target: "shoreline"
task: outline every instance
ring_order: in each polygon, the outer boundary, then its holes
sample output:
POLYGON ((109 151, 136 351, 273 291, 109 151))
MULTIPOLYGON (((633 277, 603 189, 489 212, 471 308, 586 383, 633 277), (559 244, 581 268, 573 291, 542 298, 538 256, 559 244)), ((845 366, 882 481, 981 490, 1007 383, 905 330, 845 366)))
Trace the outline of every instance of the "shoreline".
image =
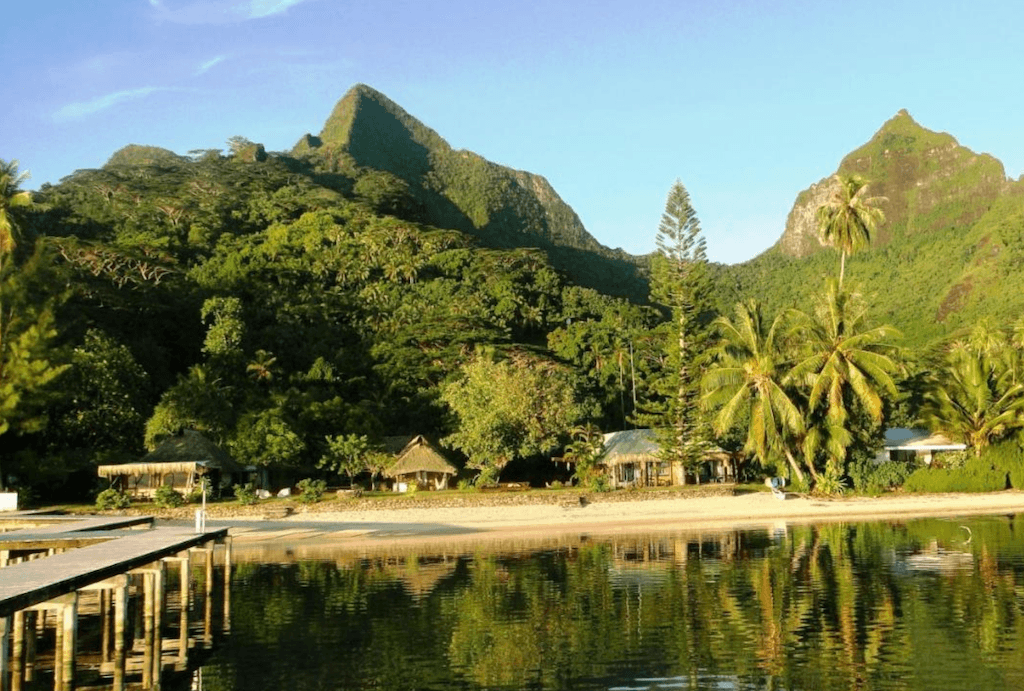
POLYGON ((927 517, 951 517, 1024 512, 1024 491, 1008 490, 1003 492, 979 494, 893 495, 877 498, 862 497, 829 499, 789 495, 782 501, 765 492, 725 496, 673 497, 633 501, 595 502, 579 506, 535 504, 300 512, 282 518, 268 519, 248 515, 209 517, 208 527, 229 527, 235 546, 240 549, 271 543, 290 546, 313 545, 345 549, 430 547, 442 549, 449 545, 511 539, 542 540, 585 534, 589 535, 679 531, 721 531, 764 528, 775 530, 788 524, 850 522, 927 517))

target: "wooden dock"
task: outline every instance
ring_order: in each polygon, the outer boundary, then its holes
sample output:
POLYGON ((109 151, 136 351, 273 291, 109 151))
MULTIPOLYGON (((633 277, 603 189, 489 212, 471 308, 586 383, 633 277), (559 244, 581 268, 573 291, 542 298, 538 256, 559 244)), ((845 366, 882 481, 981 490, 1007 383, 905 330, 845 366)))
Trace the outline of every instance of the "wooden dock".
POLYGON ((104 654, 111 658, 115 688, 125 688, 127 673, 139 666, 131 664, 135 635, 127 635, 127 601, 136 596, 145 613, 142 687, 159 686, 162 664, 161 619, 166 594, 165 563, 175 563, 180 570, 178 602, 182 611, 178 647, 182 661, 189 647, 188 624, 190 561, 192 553, 205 555, 206 614, 203 641, 211 642, 211 600, 214 584, 213 545, 224 543, 224 630, 228 630, 231 560, 227 528, 197 531, 181 528, 151 528, 151 517, 108 518, 104 517, 73 518, 26 515, 0 518, 0 526, 14 524, 24 526, 0 534, 0 691, 19 688, 35 664, 27 662, 29 654, 35 656, 35 620, 46 611, 55 612, 54 688, 60 690, 74 688, 80 592, 97 591, 104 629, 104 654))
MULTIPOLYGON (((224 528, 198 533, 176 528, 160 528, 144 531, 136 531, 124 536, 109 534, 102 541, 42 558, 11 565, 0 571, 0 617, 7 617, 15 612, 77 590, 112 577, 208 543, 225 540, 228 530, 224 528)), ((64 541, 52 534, 39 536, 36 546, 60 544, 64 541)), ((7 548, 4 542, 11 543, 18 539, 18 532, 4 534, 5 540, 0 540, 0 547, 7 548)), ((19 540, 19 548, 32 547, 19 540)), ((94 533, 86 539, 96 539, 94 533)))

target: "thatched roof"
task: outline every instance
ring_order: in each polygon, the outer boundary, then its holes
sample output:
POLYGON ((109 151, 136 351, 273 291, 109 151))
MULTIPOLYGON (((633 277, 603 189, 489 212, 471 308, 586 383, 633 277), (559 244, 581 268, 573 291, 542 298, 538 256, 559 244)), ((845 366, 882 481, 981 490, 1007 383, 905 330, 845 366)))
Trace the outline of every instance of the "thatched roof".
POLYGON ((453 475, 457 474, 457 469, 432 445, 420 434, 406 444, 399 454, 397 459, 387 472, 390 477, 394 477, 423 471, 453 475))
MULTIPOLYGON (((596 462, 609 466, 634 463, 660 461, 660 445, 657 440, 656 431, 651 429, 637 429, 608 433, 604 434, 604 451, 596 462)), ((710 447, 704 453, 704 461, 729 459, 735 455, 716 447, 710 447)))
POLYGON ((604 451, 596 462, 609 466, 626 463, 633 463, 659 460, 658 455, 660 447, 656 439, 656 431, 649 429, 639 429, 607 433, 604 436, 604 451))
POLYGON ((225 472, 241 472, 242 468, 228 454, 197 431, 185 430, 182 434, 167 438, 153 451, 137 462, 113 465, 102 465, 97 469, 100 477, 111 477, 119 475, 128 475, 137 476, 151 474, 188 473, 200 468, 221 470, 225 472))

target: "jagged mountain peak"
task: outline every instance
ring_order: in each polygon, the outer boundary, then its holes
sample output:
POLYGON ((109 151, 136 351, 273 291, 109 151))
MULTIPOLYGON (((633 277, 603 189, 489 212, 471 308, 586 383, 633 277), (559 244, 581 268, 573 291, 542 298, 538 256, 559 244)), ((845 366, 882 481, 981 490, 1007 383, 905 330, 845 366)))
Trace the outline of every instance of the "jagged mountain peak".
MULTIPOLYGON (((883 209, 887 218, 873 242, 874 247, 884 246, 895 237, 931 231, 959 224, 968 225, 981 217, 995 199, 1005 191, 1008 183, 1001 162, 989 155, 976 153, 960 145, 951 134, 930 130, 917 123, 906 109, 902 110, 885 122, 870 140, 844 157, 836 172, 842 174, 856 173, 868 179, 870 195, 884 197, 883 209)), ((812 185, 798 195, 776 249, 790 256, 806 256, 825 247, 818 233, 815 211, 830 193, 833 184, 829 176, 812 185)))
POLYGON ((307 134, 296 146, 292 153, 319 159, 319 165, 357 177, 376 170, 400 178, 426 223, 477 235, 485 244, 496 247, 537 247, 547 251, 554 264, 584 285, 643 299, 647 291, 637 266, 643 260, 603 246, 587 232, 577 215, 542 176, 493 163, 475 152, 453 149, 448 142, 385 95, 364 84, 356 84, 339 100, 317 138, 307 134))

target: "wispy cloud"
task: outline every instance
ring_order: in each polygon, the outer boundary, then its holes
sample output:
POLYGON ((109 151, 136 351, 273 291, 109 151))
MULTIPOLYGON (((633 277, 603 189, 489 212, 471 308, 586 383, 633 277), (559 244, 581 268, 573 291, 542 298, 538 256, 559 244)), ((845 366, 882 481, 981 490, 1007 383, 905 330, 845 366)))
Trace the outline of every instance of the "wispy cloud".
POLYGON ((256 19, 282 13, 292 6, 297 5, 307 0, 250 0, 243 4, 248 6, 249 18, 256 19))
POLYGON ((195 0, 189 3, 174 3, 173 6, 163 0, 148 0, 149 5, 153 8, 157 19, 176 23, 191 24, 225 24, 265 18, 282 13, 291 7, 310 0, 195 0))
POLYGON ((212 68, 226 59, 225 55, 219 55, 204 62, 197 68, 196 75, 201 75, 208 71, 212 68))
POLYGON ((54 113, 53 118, 58 122, 80 119, 108 109, 124 102, 143 98, 157 91, 167 90, 163 87, 146 86, 141 88, 119 91, 104 95, 88 101, 69 103, 54 113))

